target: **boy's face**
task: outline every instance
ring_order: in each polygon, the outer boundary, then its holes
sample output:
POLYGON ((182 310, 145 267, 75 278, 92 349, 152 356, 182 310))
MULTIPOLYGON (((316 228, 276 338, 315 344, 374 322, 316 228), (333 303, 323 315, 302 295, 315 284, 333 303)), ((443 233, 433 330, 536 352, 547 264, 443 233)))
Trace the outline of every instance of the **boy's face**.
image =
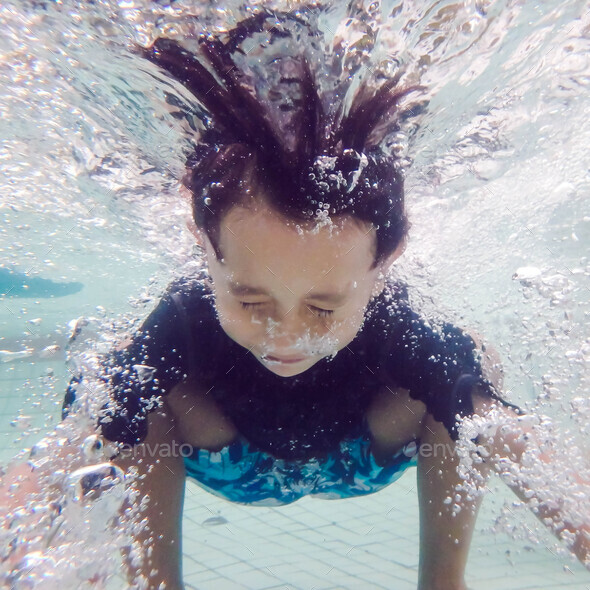
MULTIPOLYGON (((250 352, 268 369, 279 376, 290 377, 306 371, 322 358, 336 353, 354 339, 363 322, 365 310, 372 296, 377 295, 384 285, 378 277, 384 267, 370 268, 374 259, 375 229, 356 223, 349 217, 335 218, 332 226, 301 226, 298 231, 296 222, 288 222, 267 208, 249 209, 234 206, 225 217, 220 227, 220 249, 224 259, 218 260, 208 239, 204 239, 210 275, 213 281, 216 305, 221 326, 230 338, 250 352)), ((397 251, 387 262, 387 267, 398 255, 397 251)))

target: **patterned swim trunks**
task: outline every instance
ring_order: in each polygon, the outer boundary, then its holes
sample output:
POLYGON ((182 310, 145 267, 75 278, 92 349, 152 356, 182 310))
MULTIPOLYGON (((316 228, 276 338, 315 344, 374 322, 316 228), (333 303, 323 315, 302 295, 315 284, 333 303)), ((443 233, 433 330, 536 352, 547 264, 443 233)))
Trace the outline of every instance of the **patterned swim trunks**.
POLYGON ((193 478, 198 485, 211 493, 234 503, 263 506, 275 506, 289 504, 307 495, 324 499, 339 499, 375 493, 397 480, 407 468, 417 464, 419 441, 415 440, 406 444, 393 455, 386 466, 378 465, 370 450, 370 435, 365 431, 360 437, 342 440, 338 449, 320 460, 314 459, 307 461, 290 461, 278 459, 267 453, 253 448, 247 440, 240 437, 217 453, 202 449, 194 449, 191 455, 183 457, 187 476, 193 478))

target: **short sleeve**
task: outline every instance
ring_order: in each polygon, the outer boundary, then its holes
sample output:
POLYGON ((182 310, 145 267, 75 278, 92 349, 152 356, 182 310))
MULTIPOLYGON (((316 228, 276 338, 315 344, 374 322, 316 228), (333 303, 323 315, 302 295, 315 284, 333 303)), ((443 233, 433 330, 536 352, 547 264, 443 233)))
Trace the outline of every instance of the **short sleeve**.
MULTIPOLYGON (((99 376, 108 386, 110 399, 99 411, 99 425, 105 438, 117 442, 134 445, 142 441, 147 433, 147 413, 159 407, 159 399, 185 378, 190 370, 191 350, 186 334, 187 326, 183 316, 183 310, 176 287, 172 286, 167 291, 133 337, 132 341, 125 349, 112 351, 103 361, 103 373, 99 376)), ((84 375, 73 378, 66 393, 62 410, 62 420, 66 416, 76 398, 76 394, 84 384, 84 375)))
POLYGON ((140 443, 147 434, 147 423, 145 419, 148 412, 159 407, 159 399, 165 395, 188 375, 190 356, 190 351, 184 334, 182 317, 174 298, 174 292, 169 291, 160 301, 157 306, 144 322, 128 347, 123 350, 114 352, 105 364, 106 374, 110 381, 111 400, 103 408, 103 415, 99 421, 104 436, 110 440, 132 444, 140 443))
POLYGON ((453 440, 458 440, 458 426, 462 418, 473 414, 474 410, 472 398, 473 389, 477 386, 487 395, 519 411, 517 407, 504 401, 495 391, 493 387, 483 376, 478 350, 472 338, 463 330, 447 322, 432 323, 412 310, 407 299, 399 299, 387 309, 389 317, 385 322, 385 344, 379 366, 390 383, 408 390, 410 397, 423 402, 434 419, 443 423, 453 440))

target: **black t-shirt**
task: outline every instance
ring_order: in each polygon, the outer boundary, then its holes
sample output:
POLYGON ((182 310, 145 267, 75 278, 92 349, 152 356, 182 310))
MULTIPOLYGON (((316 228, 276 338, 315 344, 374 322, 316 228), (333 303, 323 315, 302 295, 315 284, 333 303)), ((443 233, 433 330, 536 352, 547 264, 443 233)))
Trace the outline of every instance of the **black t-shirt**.
MULTIPOLYGON (((158 407, 156 401, 189 375, 194 376, 217 402, 242 435, 259 448, 284 459, 303 459, 328 453, 343 439, 359 431, 366 412, 377 391, 384 386, 407 388, 412 398, 422 401, 434 418, 444 424, 453 439, 457 439, 457 417, 473 413, 471 390, 480 383, 491 396, 499 399, 483 378, 473 341, 466 333, 448 323, 431 324, 412 310, 404 286, 389 283, 379 297, 373 299, 366 310, 364 324, 352 342, 333 357, 323 358, 304 373, 291 377, 281 377, 266 369, 252 354, 229 338, 222 329, 217 318, 213 296, 202 277, 175 281, 135 335, 132 344, 122 351, 114 352, 105 362, 105 379, 110 382, 111 400, 104 408, 100 423, 103 435, 109 440, 131 444, 141 443, 147 433, 146 414, 158 407)), ((78 378, 71 383, 64 404, 63 417, 74 400, 78 378)))

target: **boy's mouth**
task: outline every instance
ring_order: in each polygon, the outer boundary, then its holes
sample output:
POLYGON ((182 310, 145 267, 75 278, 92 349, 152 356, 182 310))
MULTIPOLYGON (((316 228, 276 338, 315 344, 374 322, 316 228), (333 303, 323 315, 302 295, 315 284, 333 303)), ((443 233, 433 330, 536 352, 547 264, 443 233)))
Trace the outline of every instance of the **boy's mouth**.
POLYGON ((262 360, 268 362, 286 364, 294 364, 306 360, 306 357, 298 356, 300 357, 278 357, 270 355, 262 355, 262 360))

